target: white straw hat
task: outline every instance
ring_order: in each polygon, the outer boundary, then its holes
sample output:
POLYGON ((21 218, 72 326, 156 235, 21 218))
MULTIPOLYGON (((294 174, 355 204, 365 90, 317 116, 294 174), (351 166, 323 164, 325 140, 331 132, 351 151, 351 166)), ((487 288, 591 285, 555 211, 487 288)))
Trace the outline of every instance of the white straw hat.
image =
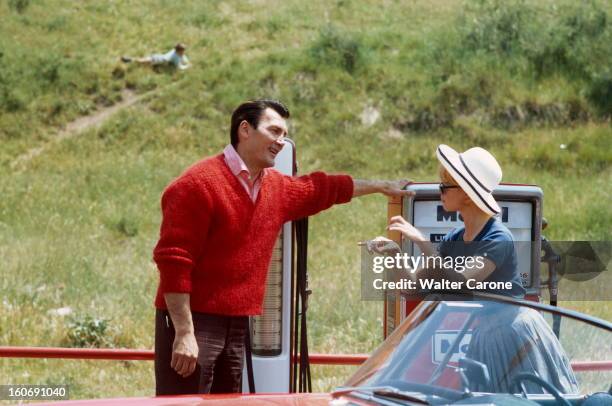
POLYGON ((491 215, 500 213, 500 207, 493 197, 492 192, 499 184, 502 178, 502 170, 495 158, 489 152, 482 148, 478 147, 473 147, 462 153, 459 153, 447 145, 442 144, 437 147, 437 158, 450 175, 477 206, 483 211, 491 215))

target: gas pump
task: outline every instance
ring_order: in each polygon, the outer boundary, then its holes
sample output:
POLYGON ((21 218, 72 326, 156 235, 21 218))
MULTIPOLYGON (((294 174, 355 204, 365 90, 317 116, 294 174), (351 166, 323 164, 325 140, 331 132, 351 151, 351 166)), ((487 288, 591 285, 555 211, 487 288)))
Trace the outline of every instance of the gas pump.
MULTIPOLYGON (((527 291, 526 299, 540 301, 540 268, 543 191, 535 185, 509 184, 500 184, 493 194, 502 210, 498 217, 511 231, 515 241, 530 241, 530 244, 516 244, 518 265, 523 286, 527 291)), ((390 198, 388 205, 388 218, 401 215, 410 222, 434 243, 439 242, 446 233, 462 224, 459 213, 445 211, 442 205, 438 183, 413 183, 407 189, 416 192, 413 196, 405 198, 390 198)), ((397 292, 389 292, 385 294, 384 309, 384 336, 387 337, 416 306, 418 302, 408 300, 397 292)), ((417 255, 416 248, 411 241, 402 241, 399 232, 390 232, 388 236, 402 247, 402 251, 412 255, 417 255)))
MULTIPOLYGON (((243 376, 243 392, 263 392, 268 393, 279 392, 286 393, 296 386, 291 380, 298 373, 294 369, 295 348, 305 347, 305 307, 302 302, 307 295, 304 287, 306 283, 305 258, 301 262, 299 257, 305 257, 307 238, 304 230, 307 226, 306 219, 294 223, 289 222, 284 224, 275 244, 268 273, 262 314, 250 318, 250 333, 251 357, 247 354, 243 376), (298 257, 297 267, 293 266, 294 250, 298 257), (252 359, 252 376, 248 373, 250 359, 252 359), (292 315, 294 307, 300 311, 300 315, 292 315), (297 244, 294 244, 294 231, 297 235, 297 244)), ((276 157, 274 168, 284 174, 292 176, 296 174, 295 143, 286 138, 286 144, 276 157)), ((310 376, 308 363, 303 360, 300 364, 300 378, 310 376)))

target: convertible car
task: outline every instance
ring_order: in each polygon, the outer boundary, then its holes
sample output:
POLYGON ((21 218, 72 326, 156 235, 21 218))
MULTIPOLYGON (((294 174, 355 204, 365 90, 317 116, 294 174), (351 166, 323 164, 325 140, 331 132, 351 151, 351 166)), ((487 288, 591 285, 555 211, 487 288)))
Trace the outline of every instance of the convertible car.
POLYGON ((473 295, 430 296, 413 311, 343 386, 328 394, 195 395, 170 397, 105 399, 57 402, 53 405, 240 405, 300 405, 304 404, 347 405, 484 405, 612 405, 612 323, 575 312, 532 302, 497 296, 473 295))

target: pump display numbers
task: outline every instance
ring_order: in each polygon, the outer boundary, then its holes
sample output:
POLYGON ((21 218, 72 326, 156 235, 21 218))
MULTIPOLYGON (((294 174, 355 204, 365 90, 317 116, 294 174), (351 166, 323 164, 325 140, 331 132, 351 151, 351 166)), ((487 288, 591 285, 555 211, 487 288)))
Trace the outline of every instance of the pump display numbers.
MULTIPOLYGON (((442 237, 455 228, 463 225, 459 212, 446 212, 440 200, 415 200, 414 205, 414 211, 413 224, 431 241, 435 243, 441 241, 442 237)), ((532 237, 533 215, 533 203, 529 202, 499 201, 498 202, 503 211, 497 216, 512 233, 515 241, 531 241, 532 237)), ((515 247, 517 252, 518 266, 523 286, 528 287, 531 283, 531 247, 527 244, 516 244, 515 247)), ((415 255, 421 254, 415 246, 415 255)))
POLYGON ((283 234, 281 231, 274 247, 271 261, 266 283, 266 291, 263 306, 263 311, 261 315, 252 318, 252 326, 251 330, 252 338, 252 354, 260 356, 272 356, 280 354, 282 349, 282 301, 283 265, 283 234))

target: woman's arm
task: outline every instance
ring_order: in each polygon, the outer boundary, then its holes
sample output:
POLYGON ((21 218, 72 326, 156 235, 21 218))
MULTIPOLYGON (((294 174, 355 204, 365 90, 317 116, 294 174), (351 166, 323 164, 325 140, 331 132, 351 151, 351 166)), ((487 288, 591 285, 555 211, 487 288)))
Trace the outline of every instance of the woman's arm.
POLYGON ((424 254, 426 256, 433 256, 435 253, 435 249, 432 243, 424 237, 420 231, 401 216, 395 216, 390 219, 389 226, 386 228, 391 231, 398 231, 406 238, 415 243, 424 254))

